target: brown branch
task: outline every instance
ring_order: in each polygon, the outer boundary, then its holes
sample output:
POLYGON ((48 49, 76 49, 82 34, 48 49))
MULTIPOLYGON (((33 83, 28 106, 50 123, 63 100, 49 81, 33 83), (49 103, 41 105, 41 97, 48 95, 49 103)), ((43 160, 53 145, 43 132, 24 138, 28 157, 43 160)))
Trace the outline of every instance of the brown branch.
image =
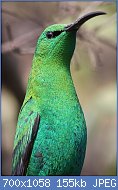
MULTIPOLYGON (((2 12, 5 14, 9 14, 8 15, 21 20, 24 18, 22 14, 20 14, 20 15, 14 12, 13 13, 11 9, 11 11, 4 8, 2 8, 2 12)), ((27 20, 29 20, 41 26, 43 26, 43 24, 38 20, 35 19, 37 18, 33 18, 32 15, 28 15, 27 18, 27 20)), ((26 15, 25 14, 25 16, 26 16, 26 15)))
POLYGON ((17 18, 21 20, 22 18, 22 16, 14 12, 9 11, 11 10, 6 10, 6 9, 2 7, 2 12, 3 14, 7 14, 13 17, 17 18))
POLYGON ((27 48, 19 48, 19 54, 26 54, 24 55, 29 54, 34 54, 35 48, 36 47, 29 47, 27 48))
POLYGON ((9 24, 10 23, 6 23, 6 29, 8 36, 8 40, 10 41, 14 40, 13 39, 11 28, 9 24))
POLYGON ((78 35, 79 36, 79 40, 81 40, 84 47, 85 46, 87 48, 89 56, 90 56, 91 62, 94 68, 94 70, 97 66, 101 66, 102 65, 101 56, 101 55, 103 51, 102 45, 105 45, 110 47, 116 51, 116 45, 109 40, 108 39, 104 39, 95 35, 97 34, 93 31, 86 31, 85 29, 81 29, 81 30, 78 35))
POLYGON ((4 53, 9 52, 21 47, 22 46, 26 43, 30 41, 33 37, 38 37, 38 36, 41 32, 42 28, 38 29, 40 28, 38 28, 34 29, 34 30, 24 34, 17 38, 11 41, 3 43, 2 46, 2 53, 4 53))
POLYGON ((78 34, 79 39, 90 44, 93 43, 91 44, 96 45, 96 41, 98 43, 99 42, 100 43, 104 43, 104 44, 109 46, 113 48, 114 49, 116 49, 116 45, 109 40, 108 39, 104 39, 101 37, 96 36, 96 33, 93 31, 86 30, 84 29, 86 28, 82 29, 81 30, 78 34))

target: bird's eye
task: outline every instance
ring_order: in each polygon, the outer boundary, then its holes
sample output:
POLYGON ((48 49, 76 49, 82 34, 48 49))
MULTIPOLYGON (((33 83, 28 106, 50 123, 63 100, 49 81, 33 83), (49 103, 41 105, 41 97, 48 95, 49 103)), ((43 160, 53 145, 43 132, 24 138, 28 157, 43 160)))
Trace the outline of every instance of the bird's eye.
POLYGON ((47 35, 48 40, 49 39, 53 38, 53 32, 47 32, 46 37, 47 35))
POLYGON ((47 38, 49 39, 54 38, 60 35, 63 31, 63 30, 59 31, 52 31, 54 32, 48 31, 46 34, 47 38))

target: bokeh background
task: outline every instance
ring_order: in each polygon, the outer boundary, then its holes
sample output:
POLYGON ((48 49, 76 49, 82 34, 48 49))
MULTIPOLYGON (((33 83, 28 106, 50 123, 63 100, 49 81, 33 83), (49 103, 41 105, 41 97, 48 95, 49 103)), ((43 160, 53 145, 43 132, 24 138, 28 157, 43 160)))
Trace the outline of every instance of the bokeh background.
POLYGON ((32 59, 37 40, 44 28, 51 24, 58 23, 71 23, 78 17, 92 11, 103 11, 107 13, 107 15, 96 17, 85 23, 79 31, 77 38, 77 43, 71 66, 72 75, 76 89, 78 95, 85 114, 88 132, 88 138, 86 156, 83 168, 81 175, 116 175, 116 3, 98 1, 90 2, 78 2, 2 2, 2 175, 11 175, 11 162, 14 136, 16 128, 18 114, 24 98, 28 77, 32 62, 32 59))

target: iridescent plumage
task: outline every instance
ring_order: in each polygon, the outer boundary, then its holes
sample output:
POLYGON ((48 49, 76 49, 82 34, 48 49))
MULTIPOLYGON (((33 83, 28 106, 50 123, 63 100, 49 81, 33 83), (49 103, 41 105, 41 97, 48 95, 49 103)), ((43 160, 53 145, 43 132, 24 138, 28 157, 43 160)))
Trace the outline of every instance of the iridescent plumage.
MULTIPOLYGON (((73 27, 59 24, 57 25, 53 25, 46 28, 39 38, 37 44, 33 60, 33 64, 29 78, 27 90, 25 98, 19 114, 14 144, 14 149, 12 167, 12 175, 51 175, 80 175, 84 160, 86 147, 87 136, 86 125, 83 112, 76 93, 70 71, 70 62, 75 48, 77 28, 73 27)), ((102 13, 95 15, 95 12, 93 16, 101 15, 102 13)), ((76 22, 76 27, 77 27, 77 20, 76 22)))

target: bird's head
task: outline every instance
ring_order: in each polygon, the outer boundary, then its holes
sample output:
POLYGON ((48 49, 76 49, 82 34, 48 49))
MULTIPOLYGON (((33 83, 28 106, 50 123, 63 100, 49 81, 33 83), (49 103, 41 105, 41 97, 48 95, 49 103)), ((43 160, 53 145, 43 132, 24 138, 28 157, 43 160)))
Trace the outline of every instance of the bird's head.
POLYGON ((35 56, 40 57, 38 58, 46 60, 49 59, 58 59, 63 60, 67 62, 69 61, 70 63, 70 60, 72 57, 75 47, 76 38, 76 34, 79 29, 83 23, 84 23, 88 20, 96 16, 106 14, 103 12, 98 11, 100 12, 94 12, 87 14, 84 16, 78 19, 73 23, 68 25, 62 24, 58 24, 52 25, 46 28, 39 38, 37 44, 35 52, 35 56))

